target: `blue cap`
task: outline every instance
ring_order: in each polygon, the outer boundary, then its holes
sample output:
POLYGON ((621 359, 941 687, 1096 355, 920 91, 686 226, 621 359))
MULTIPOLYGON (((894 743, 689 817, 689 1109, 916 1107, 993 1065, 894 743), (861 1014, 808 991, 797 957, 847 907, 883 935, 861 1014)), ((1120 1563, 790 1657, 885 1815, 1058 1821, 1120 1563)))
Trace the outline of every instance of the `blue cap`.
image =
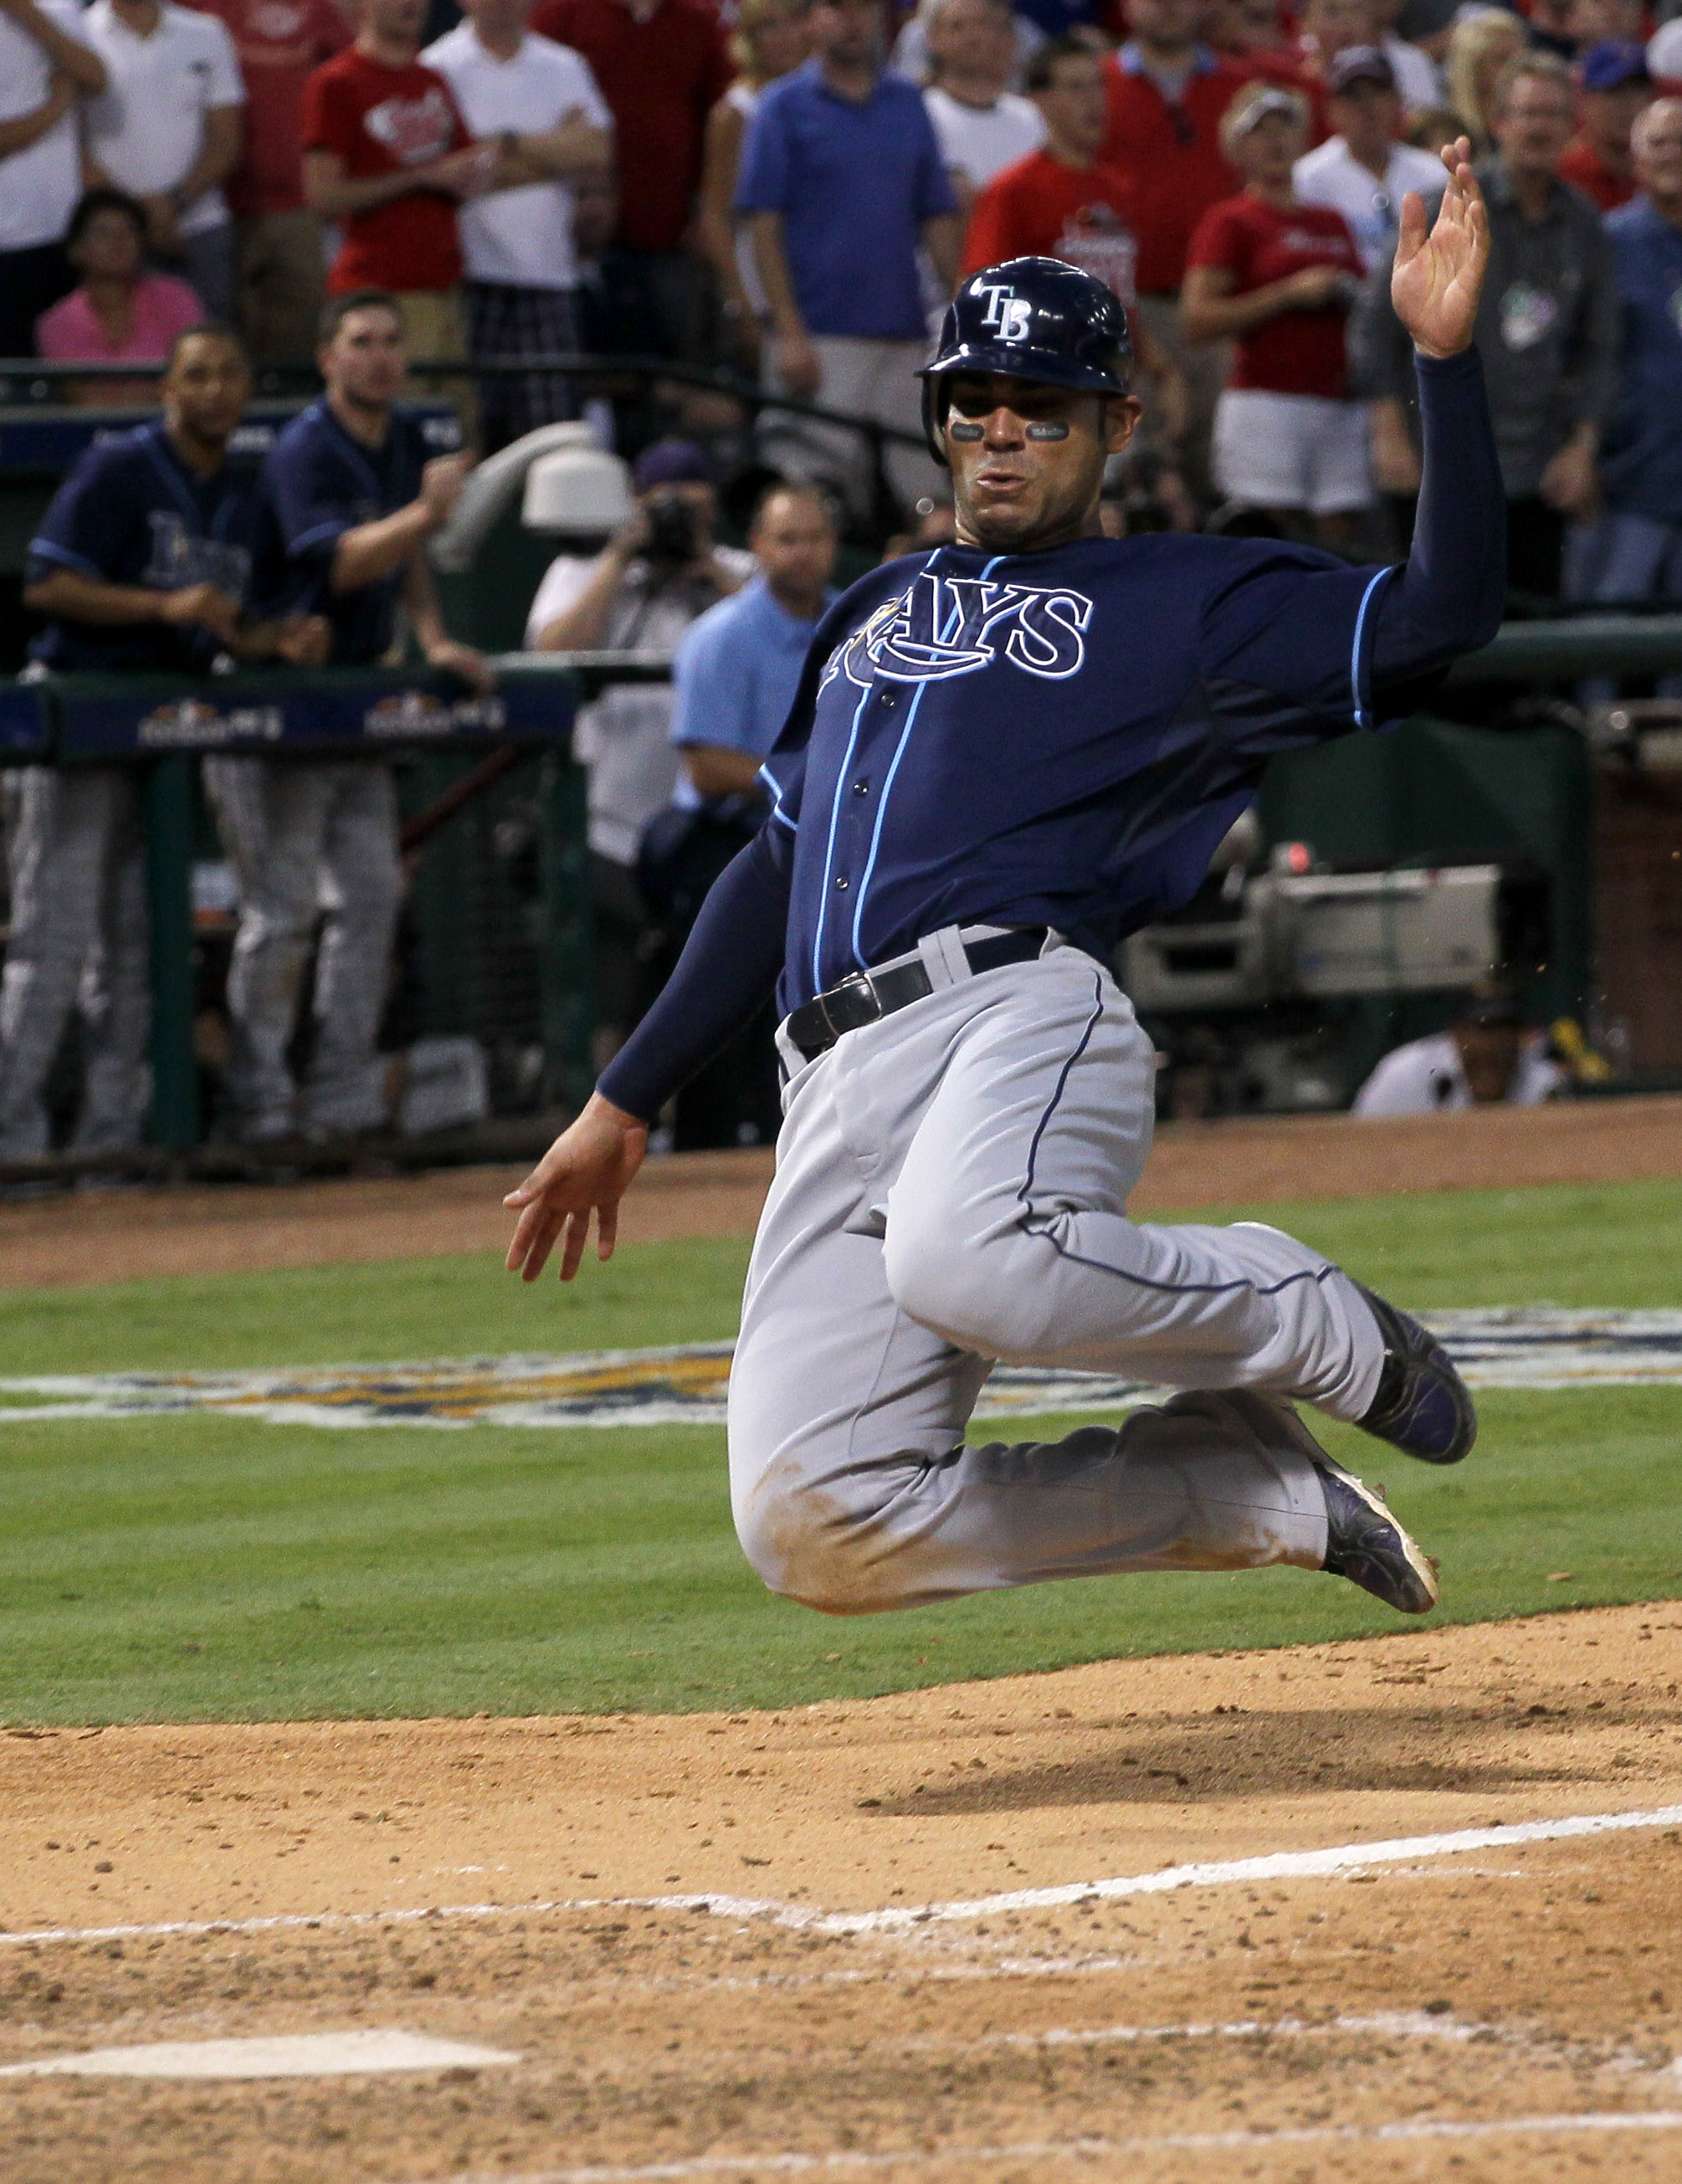
POLYGON ((632 468, 632 482, 637 491, 645 491, 660 485, 688 482, 712 483, 712 468, 705 450, 696 443, 677 437, 666 437, 653 443, 637 457, 632 468))
POLYGON ((1596 92, 1609 92, 1630 82, 1650 82, 1651 78, 1646 52, 1641 43, 1625 40, 1609 39, 1595 42, 1579 55, 1577 66, 1578 81, 1583 89, 1596 92))

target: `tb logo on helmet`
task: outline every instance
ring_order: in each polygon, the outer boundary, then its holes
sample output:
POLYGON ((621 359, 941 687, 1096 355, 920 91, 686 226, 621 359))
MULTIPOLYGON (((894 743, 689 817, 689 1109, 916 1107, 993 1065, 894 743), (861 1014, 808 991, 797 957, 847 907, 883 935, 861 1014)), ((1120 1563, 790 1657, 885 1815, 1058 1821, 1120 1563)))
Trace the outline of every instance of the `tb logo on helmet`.
POLYGON ((1027 341, 1033 326, 1033 307, 1028 299, 1017 296, 1013 289, 1002 284, 979 287, 977 292, 988 298, 982 322, 988 329, 997 332, 1000 339, 1010 343, 1027 341))

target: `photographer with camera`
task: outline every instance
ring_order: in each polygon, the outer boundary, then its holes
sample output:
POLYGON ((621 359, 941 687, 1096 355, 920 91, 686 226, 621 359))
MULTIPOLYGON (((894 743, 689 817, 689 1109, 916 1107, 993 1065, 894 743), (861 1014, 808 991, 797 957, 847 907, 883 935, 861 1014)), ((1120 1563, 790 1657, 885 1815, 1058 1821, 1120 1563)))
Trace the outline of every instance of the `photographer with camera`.
MULTIPOLYGON (((559 555, 545 573, 527 618, 527 649, 552 651, 604 649, 672 653, 688 627, 710 607, 742 588, 756 566, 750 553, 716 544, 716 499, 706 453, 693 443, 667 438, 646 448, 632 471, 638 505, 596 556, 559 555)), ((669 682, 614 684, 579 715, 572 749, 589 771, 588 830, 595 920, 597 1067, 604 1067, 638 1022, 649 999, 649 968, 656 944, 637 874, 643 829, 671 801, 677 777, 678 757, 670 738, 673 696, 669 682)))

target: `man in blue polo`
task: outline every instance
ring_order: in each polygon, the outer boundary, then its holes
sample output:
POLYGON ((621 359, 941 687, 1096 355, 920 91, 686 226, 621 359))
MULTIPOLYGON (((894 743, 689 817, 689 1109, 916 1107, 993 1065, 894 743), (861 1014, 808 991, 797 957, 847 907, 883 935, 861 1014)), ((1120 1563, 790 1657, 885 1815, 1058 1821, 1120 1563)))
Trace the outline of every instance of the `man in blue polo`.
MULTIPOLYGON (((644 891, 663 899, 674 961, 708 888, 763 823, 766 806, 758 773, 788 719, 817 622, 834 596, 831 585, 838 543, 834 513, 826 496, 814 486, 794 483, 770 488, 760 503, 748 538, 759 567, 747 585, 699 616, 682 638, 675 657, 671 738, 683 757, 665 855, 645 858, 644 891)), ((768 1007, 678 1095, 674 1139, 678 1150, 774 1139, 781 1116, 773 1021, 768 1007)), ((666 830, 659 822, 649 835, 651 850, 666 830)))
MULTIPOLYGON (((219 654, 309 664, 326 656, 326 627, 311 616, 256 621, 251 605, 277 596, 283 571, 254 466, 229 460, 227 448, 250 395, 250 369, 236 336, 205 326, 180 336, 162 383, 162 418, 91 447, 55 496, 28 551, 25 603, 49 620, 31 650, 41 666, 61 671, 204 673, 219 654)), ((80 1001, 86 1022, 84 1100, 72 1146, 78 1152, 118 1151, 139 1142, 147 1106, 148 936, 138 776, 130 766, 19 769, 7 776, 13 893, 11 934, 0 999, 0 1159, 36 1158, 49 1149, 44 1086, 71 1009, 80 1001)))
MULTIPOLYGON (((735 206, 746 218, 772 322, 766 382, 777 391, 916 434, 921 431, 914 374, 928 344, 916 253, 926 248, 944 298, 955 282, 959 237, 955 197, 919 90, 882 67, 877 0, 816 0, 809 14, 816 58, 763 93, 744 145, 735 206)), ((860 513, 869 513, 871 472, 859 435, 771 412, 761 437, 765 460, 782 472, 833 480, 860 513)), ((919 453, 902 446, 888 450, 888 481, 908 508, 933 485, 933 468, 919 453)))
MULTIPOLYGON (((1647 107, 1635 123, 1631 142, 1640 193, 1606 221, 1623 312, 1622 395, 1600 466, 1607 511, 1601 543, 1603 554, 1594 595, 1601 600, 1682 599, 1682 98, 1666 98, 1647 107)), ((1672 677, 1661 686, 1663 695, 1682 695, 1682 678, 1672 677)))
MULTIPOLYGON (((227 989, 234 1036, 227 1081, 231 1131, 248 1144, 284 1139, 299 1127, 309 1136, 357 1136, 383 1128, 387 1113, 376 1044, 401 890, 395 788, 383 758, 305 761, 219 757, 205 764, 206 784, 241 894, 241 916, 227 989), (309 939, 322 902, 329 910, 313 985, 315 1035, 307 1083, 295 1089, 287 1061, 309 939)), ((373 665, 395 655, 405 622, 426 661, 478 688, 490 679, 481 655, 448 638, 423 549, 454 505, 471 463, 465 456, 430 457, 419 423, 393 410, 407 368, 401 320, 395 298, 369 290, 334 298, 325 312, 318 359, 326 391, 280 433, 263 473, 298 599, 330 627, 333 664, 373 665)))

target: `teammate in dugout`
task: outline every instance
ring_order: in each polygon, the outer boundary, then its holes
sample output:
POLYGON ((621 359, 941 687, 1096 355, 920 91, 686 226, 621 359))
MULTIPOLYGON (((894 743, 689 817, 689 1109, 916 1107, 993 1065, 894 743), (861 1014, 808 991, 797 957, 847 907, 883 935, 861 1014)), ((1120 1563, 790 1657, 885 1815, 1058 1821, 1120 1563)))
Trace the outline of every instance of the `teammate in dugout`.
POLYGON ((925 379, 931 436, 955 476, 958 541, 863 578, 819 626, 799 697, 766 766, 772 816, 714 888, 674 978, 578 1117, 507 1202, 520 1213, 507 1263, 532 1280, 560 1240, 562 1279, 575 1274, 593 1216, 604 1258, 660 1103, 757 1006, 779 971, 786 1118, 749 1271, 728 1403, 732 1491, 739 1538, 771 1588, 830 1613, 865 1613, 1067 1575, 1288 1564, 1345 1577, 1405 1613, 1434 1604, 1435 1571, 1378 1499, 1323 1452, 1293 1407, 1305 1401, 1429 1462, 1463 1457, 1476 1432, 1471 1401, 1449 1361, 1420 1325, 1306 1245, 1266 1225, 1155 1227, 1126 1218, 1152 1131, 1152 1050, 1106 968, 1116 939, 1187 900, 1273 754, 1401 717, 1431 672, 1492 636, 1502 608, 1504 502, 1472 329, 1489 248, 1485 212, 1461 140, 1434 229, 1417 194, 1405 200, 1394 297, 1416 343, 1425 470, 1414 549, 1403 570, 1355 570, 1309 547, 1163 534, 1111 542, 1097 533, 1102 466, 1133 432, 1123 320, 1107 288, 1053 259, 1009 261, 963 283, 925 379), (1124 1373, 1186 1392, 1055 1443, 964 1444, 971 1411, 994 1360, 1124 1373))
MULTIPOLYGON (((92 445, 59 488, 30 545, 24 599, 48 624, 31 650, 42 666, 64 671, 204 673, 219 655, 312 665, 326 658, 330 632, 320 616, 265 610, 285 588, 283 553, 253 465, 229 457, 229 445, 251 396, 251 369, 237 335, 207 325, 178 336, 161 384, 162 418, 92 445)), ((139 1142, 148 1100, 148 931, 138 769, 119 766, 24 767, 7 775, 13 922, 0 999, 0 1158, 35 1158, 48 1150, 46 1083, 70 1011, 80 1000, 86 1020, 83 1103, 72 1146, 79 1153, 120 1150, 139 1142)))

